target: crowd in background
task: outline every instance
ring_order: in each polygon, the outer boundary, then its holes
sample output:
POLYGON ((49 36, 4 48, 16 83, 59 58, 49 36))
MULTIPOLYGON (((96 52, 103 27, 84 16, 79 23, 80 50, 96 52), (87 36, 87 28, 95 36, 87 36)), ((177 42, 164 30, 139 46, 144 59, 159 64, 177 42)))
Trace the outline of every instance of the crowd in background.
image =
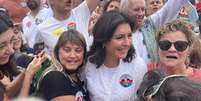
POLYGON ((197 0, 0 0, 0 101, 200 101, 201 97, 201 16, 201 1, 197 0))

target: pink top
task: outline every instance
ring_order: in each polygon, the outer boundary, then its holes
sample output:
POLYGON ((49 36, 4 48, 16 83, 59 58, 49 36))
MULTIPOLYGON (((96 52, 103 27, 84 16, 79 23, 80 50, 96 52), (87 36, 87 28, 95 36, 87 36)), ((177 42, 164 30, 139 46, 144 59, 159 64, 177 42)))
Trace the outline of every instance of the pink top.
POLYGON ((189 75, 188 74, 188 78, 192 80, 199 81, 201 82, 201 69, 197 69, 193 68, 193 72, 189 75))

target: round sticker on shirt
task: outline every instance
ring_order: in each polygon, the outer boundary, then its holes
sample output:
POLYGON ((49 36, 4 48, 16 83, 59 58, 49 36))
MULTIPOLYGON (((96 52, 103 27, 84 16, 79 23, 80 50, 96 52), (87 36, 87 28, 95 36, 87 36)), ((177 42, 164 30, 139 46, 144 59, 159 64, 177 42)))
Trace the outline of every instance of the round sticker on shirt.
POLYGON ((67 27, 68 31, 70 29, 76 29, 76 23, 72 22, 71 22, 69 23, 68 23, 67 27))
POLYGON ((131 86, 133 82, 133 78, 129 75, 127 74, 123 74, 120 78, 120 82, 121 86, 126 87, 130 87, 131 86))
POLYGON ((80 91, 78 91, 75 96, 75 101, 84 101, 84 96, 82 92, 80 91))

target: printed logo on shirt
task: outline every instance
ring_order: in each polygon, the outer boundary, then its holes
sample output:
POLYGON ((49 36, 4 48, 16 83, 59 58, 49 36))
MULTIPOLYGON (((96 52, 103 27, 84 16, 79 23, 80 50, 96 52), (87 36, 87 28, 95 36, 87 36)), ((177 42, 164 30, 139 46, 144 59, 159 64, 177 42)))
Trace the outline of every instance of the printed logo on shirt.
POLYGON ((80 91, 78 91, 75 96, 75 101, 84 101, 84 96, 82 92, 80 91))
POLYGON ((120 78, 120 82, 121 86, 126 87, 130 87, 131 86, 133 82, 133 78, 129 75, 127 74, 123 74, 120 78))
POLYGON ((71 22, 69 23, 68 23, 67 27, 68 31, 70 29, 76 29, 76 23, 72 22, 71 22))
POLYGON ((64 29, 60 28, 56 28, 58 29, 53 30, 52 35, 54 38, 59 38, 59 36, 60 36, 63 31, 64 33, 64 29))

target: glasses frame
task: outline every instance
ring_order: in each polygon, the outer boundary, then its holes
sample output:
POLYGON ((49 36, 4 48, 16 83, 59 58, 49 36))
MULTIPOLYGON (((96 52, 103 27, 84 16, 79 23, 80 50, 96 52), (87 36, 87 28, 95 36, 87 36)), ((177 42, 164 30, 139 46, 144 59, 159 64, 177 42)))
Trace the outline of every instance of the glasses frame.
POLYGON ((173 42, 172 42, 168 40, 163 40, 164 41, 159 41, 158 43, 158 47, 163 51, 168 51, 172 46, 173 44, 174 46, 174 47, 178 52, 182 52, 186 50, 188 47, 189 45, 190 47, 190 42, 186 41, 182 41, 180 40, 173 42), (181 50, 176 47, 177 45, 175 44, 179 42, 183 42, 187 45, 185 49, 181 50), (171 43, 171 45, 167 48, 169 49, 165 49, 161 48, 161 42, 165 42, 166 41, 169 43, 171 43))

